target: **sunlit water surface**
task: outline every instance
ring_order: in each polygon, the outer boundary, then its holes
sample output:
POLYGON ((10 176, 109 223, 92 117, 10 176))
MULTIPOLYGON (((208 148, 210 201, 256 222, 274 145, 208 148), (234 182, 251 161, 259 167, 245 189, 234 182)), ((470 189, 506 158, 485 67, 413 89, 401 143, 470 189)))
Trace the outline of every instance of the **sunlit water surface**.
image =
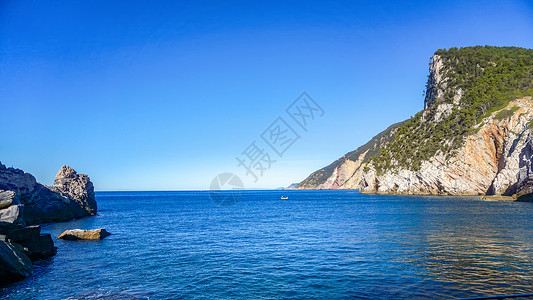
POLYGON ((0 299, 126 299, 219 298, 453 298, 533 292, 533 203, 487 202, 472 198, 362 195, 352 191, 246 191, 235 205, 219 206, 210 199, 208 192, 97 192, 99 215, 69 222, 44 225, 42 230, 56 236, 66 229, 77 228, 87 229, 105 227, 113 234, 102 241, 76 242, 53 239, 59 251, 56 256, 36 263, 34 276, 0 289, 0 299))

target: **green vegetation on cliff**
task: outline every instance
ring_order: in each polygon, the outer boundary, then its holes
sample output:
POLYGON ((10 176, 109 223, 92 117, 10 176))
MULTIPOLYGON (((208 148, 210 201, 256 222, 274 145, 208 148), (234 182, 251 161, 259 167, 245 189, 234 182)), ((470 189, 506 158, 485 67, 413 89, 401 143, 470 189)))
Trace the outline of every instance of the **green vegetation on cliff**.
POLYGON ((334 170, 336 168, 344 163, 347 159, 355 161, 364 153, 367 152, 364 158, 363 162, 367 162, 369 158, 379 154, 380 149, 386 144, 390 142, 393 136, 395 131, 404 122, 399 122, 390 126, 385 130, 381 132, 365 144, 357 149, 346 154, 342 157, 325 167, 314 172, 297 186, 299 188, 314 188, 324 182, 330 177, 334 170))
MULTIPOLYGON (((510 100, 525 96, 533 96, 533 50, 514 47, 478 47, 454 48, 447 50, 438 50, 435 54, 442 59, 443 67, 441 71, 442 78, 438 81, 430 74, 426 88, 426 103, 430 103, 427 109, 418 113, 399 127, 391 142, 384 146, 379 153, 370 159, 379 174, 386 170, 393 170, 398 167, 418 170, 422 162, 432 157, 440 150, 449 158, 461 145, 465 136, 475 131, 478 123, 489 114, 506 106, 510 100), (453 106, 450 113, 442 113, 438 106, 447 103, 453 106), (454 101, 454 97, 459 101, 458 106, 454 101), (440 97, 436 96, 440 90, 440 97)), ((502 112, 496 118, 502 118, 513 112, 502 112)))
MULTIPOLYGON (((463 144, 466 136, 477 131, 482 120, 490 114, 507 106, 511 100, 527 96, 533 96, 533 50, 514 47, 503 47, 478 46, 435 51, 426 85, 425 109, 406 121, 393 125, 356 150, 348 153, 333 163, 313 173, 298 185, 298 188, 316 188, 327 180, 335 170, 348 160, 355 161, 368 150, 361 166, 367 172, 370 166, 374 166, 379 175, 388 170, 394 171, 401 168, 415 171, 420 169, 422 162, 442 153, 446 159, 452 157, 463 144)), ((499 111, 495 116, 496 119, 503 119, 515 114, 517 107, 499 111)), ((533 119, 528 125, 533 129, 533 119)), ((341 186, 344 182, 338 182, 341 186)))
POLYGON ((518 106, 514 106, 510 109, 503 110, 499 112, 495 115, 495 117, 496 119, 501 120, 509 117, 513 115, 519 108, 518 106))

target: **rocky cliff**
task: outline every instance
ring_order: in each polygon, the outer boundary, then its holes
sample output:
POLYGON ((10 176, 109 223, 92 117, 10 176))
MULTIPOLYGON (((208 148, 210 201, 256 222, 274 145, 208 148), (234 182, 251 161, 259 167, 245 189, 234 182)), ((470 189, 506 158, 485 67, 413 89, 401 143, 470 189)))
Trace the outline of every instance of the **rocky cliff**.
POLYGON ((88 176, 83 174, 78 174, 71 167, 63 166, 59 171, 54 182, 54 186, 48 187, 37 182, 34 176, 19 169, 7 168, 0 163, 0 221, 21 225, 28 225, 41 223, 63 221, 87 216, 96 215, 97 209, 93 185, 88 176))
POLYGON ((363 170, 369 158, 379 153, 380 149, 391 140, 398 128, 404 122, 400 122, 392 125, 385 130, 374 137, 364 145, 355 150, 348 153, 331 164, 313 173, 303 181, 297 185, 296 189, 356 189, 363 173, 363 170))
POLYGON ((362 192, 375 193, 470 195, 506 195, 518 197, 525 197, 533 192, 533 173, 531 157, 533 150, 533 50, 510 47, 479 47, 439 50, 431 58, 423 110, 409 120, 393 125, 360 148, 347 154, 327 167, 317 171, 301 182, 298 188, 331 189, 358 189, 362 192))
POLYGON ((39 225, 25 226, 4 222, 0 222, 0 286, 20 279, 29 276, 33 271, 32 261, 45 258, 50 257, 56 254, 57 249, 54 244, 50 234, 41 234, 41 229, 39 225))

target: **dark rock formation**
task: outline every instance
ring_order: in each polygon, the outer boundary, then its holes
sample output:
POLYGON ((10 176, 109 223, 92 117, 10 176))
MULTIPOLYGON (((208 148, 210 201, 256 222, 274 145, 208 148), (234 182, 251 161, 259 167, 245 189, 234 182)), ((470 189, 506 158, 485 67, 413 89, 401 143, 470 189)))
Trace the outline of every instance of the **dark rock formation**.
POLYGON ((50 234, 40 234, 40 229, 41 229, 39 225, 33 225, 31 226, 14 228, 6 232, 7 238, 11 241, 19 244, 24 247, 24 253, 29 256, 32 260, 45 258, 55 255, 57 249, 54 245, 50 234))
POLYGON ((33 271, 33 266, 31 261, 29 257, 23 253, 22 246, 17 244, 8 242, 0 241, 0 282, 5 283, 15 281, 31 275, 33 271))
MULTIPOLYGON (((83 174, 79 174, 68 166, 63 166, 56 175, 53 187, 47 187, 37 182, 34 176, 19 169, 7 168, 0 163, 0 283, 11 282, 30 275, 33 269, 31 261, 48 257, 55 255, 57 249, 54 244, 50 234, 40 234, 40 225, 26 226, 33 224, 62 221, 89 216, 96 215, 97 209, 93 185, 88 176, 83 174)), ((107 232, 99 234, 103 236, 107 232)))
POLYGON ((0 163, 0 220, 21 225, 62 221, 89 216, 96 215, 97 209, 93 185, 88 176, 83 174, 78 174, 71 167, 63 166, 58 173, 52 187, 45 186, 37 182, 34 176, 21 170, 13 168, 7 168, 0 163))
POLYGON ((6 222, 0 222, 0 282, 11 282, 29 276, 33 270, 31 261, 35 260, 50 257, 56 254, 57 249, 54 245, 52 240, 50 234, 40 234, 40 225, 28 226, 18 225, 6 222))
POLYGON ((103 228, 99 228, 101 229, 86 230, 78 229, 67 230, 57 237, 60 239, 67 240, 100 240, 110 235, 111 234, 105 230, 107 229, 103 228))

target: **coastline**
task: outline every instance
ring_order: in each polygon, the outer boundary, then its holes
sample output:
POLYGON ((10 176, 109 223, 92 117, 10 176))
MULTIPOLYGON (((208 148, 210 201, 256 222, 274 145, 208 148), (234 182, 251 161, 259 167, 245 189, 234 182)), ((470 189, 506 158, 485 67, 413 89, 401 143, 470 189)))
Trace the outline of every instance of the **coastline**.
POLYGON ((470 194, 466 193, 462 194, 448 194, 444 193, 440 194, 424 193, 419 193, 387 192, 368 192, 362 191, 358 189, 313 189, 307 188, 305 189, 294 189, 294 190, 317 191, 324 191, 328 190, 332 191, 335 190, 352 191, 356 191, 361 194, 370 195, 383 195, 406 196, 431 196, 454 197, 471 197, 486 201, 510 201, 527 202, 531 200, 519 199, 522 197, 515 195, 510 196, 500 195, 496 195, 470 194))

